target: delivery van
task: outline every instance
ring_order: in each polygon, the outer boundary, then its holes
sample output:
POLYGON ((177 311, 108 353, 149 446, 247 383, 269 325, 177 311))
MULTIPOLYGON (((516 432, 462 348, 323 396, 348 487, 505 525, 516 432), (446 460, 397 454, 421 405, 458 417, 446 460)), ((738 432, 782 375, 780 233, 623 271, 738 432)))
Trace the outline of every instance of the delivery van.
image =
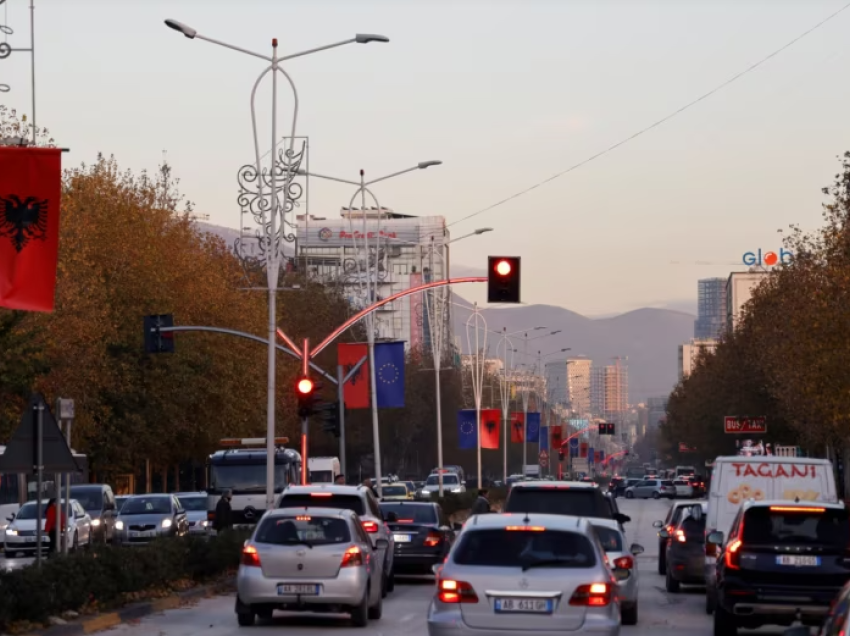
MULTIPOLYGON (((826 459, 768 456, 728 456, 715 459, 709 490, 705 537, 717 530, 727 536, 742 502, 750 500, 773 500, 838 502, 834 473, 832 463, 826 459)), ((715 566, 719 547, 706 541, 705 552, 706 613, 713 613, 715 605, 715 566)))

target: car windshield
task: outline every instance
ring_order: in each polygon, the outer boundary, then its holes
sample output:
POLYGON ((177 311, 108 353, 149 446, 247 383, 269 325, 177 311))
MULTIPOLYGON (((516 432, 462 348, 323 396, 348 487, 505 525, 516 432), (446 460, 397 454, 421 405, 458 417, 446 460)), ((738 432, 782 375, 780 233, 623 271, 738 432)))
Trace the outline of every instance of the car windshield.
POLYGON ((614 529, 605 527, 594 526, 595 533, 606 552, 622 552, 623 549, 622 536, 620 532, 614 529))
POLYGON ((588 488, 531 488, 515 487, 511 492, 506 503, 506 512, 519 512, 612 518, 612 512, 610 504, 594 489, 588 488))
POLYGON ((71 489, 71 497, 77 500, 86 511, 101 511, 103 503, 102 491, 98 489, 84 488, 72 488, 71 489))
POLYGON ((170 497, 150 497, 140 496, 129 498, 123 505, 121 511, 121 515, 169 514, 171 513, 171 501, 170 497))
POLYGON ((583 535, 570 532, 551 530, 510 530, 500 529, 468 530, 460 535, 460 541, 453 553, 453 561, 459 565, 465 565, 485 567, 528 567, 538 563, 543 567, 574 568, 591 568, 597 563, 591 542, 583 535))
POLYGON ((816 544, 827 545, 844 549, 850 542, 850 522, 847 509, 830 509, 797 507, 790 505, 752 508, 745 513, 743 524, 743 542, 750 544, 816 544))
POLYGON ((207 498, 204 496, 180 496, 178 499, 183 507, 187 511, 207 511, 207 498))
POLYGON ((405 524, 436 524, 437 520, 434 508, 430 505, 415 505, 393 504, 382 503, 380 506, 383 512, 385 517, 392 512, 396 514, 398 518, 396 523, 405 524))
POLYGON ((124 503, 130 498, 125 496, 123 497, 116 497, 115 499, 116 505, 116 509, 119 513, 120 512, 122 508, 124 503))
MULTIPOLYGON (((459 481, 457 475, 451 474, 443 474, 442 480, 444 485, 458 485, 459 481)), ((439 475, 432 475, 427 478, 426 485, 431 486, 439 485, 439 475)))
POLYGON ((301 516, 268 518, 262 522, 254 537, 254 542, 277 545, 298 544, 321 545, 351 542, 351 536, 346 521, 340 518, 322 517, 303 515, 301 516))
MULTIPOLYGON (((36 502, 28 502, 21 507, 15 516, 15 520, 35 520, 37 517, 37 506, 36 502)), ((44 514, 44 506, 47 504, 43 504, 42 516, 44 514)))
MULTIPOLYGON (((234 464, 214 465, 210 466, 210 485, 209 492, 219 492, 230 489, 234 494, 245 493, 266 493, 266 464, 264 459, 261 464, 234 464)), ((275 465, 275 488, 279 493, 287 484, 287 475, 288 465, 275 465)))
POLYGON ((397 486, 382 486, 382 492, 384 497, 391 496, 404 496, 408 495, 406 486, 402 485, 397 486))
POLYGON ((362 516, 366 513, 363 500, 360 496, 324 493, 306 493, 304 494, 289 494, 281 498, 278 508, 311 507, 315 507, 339 509, 344 510, 352 510, 357 514, 362 516))

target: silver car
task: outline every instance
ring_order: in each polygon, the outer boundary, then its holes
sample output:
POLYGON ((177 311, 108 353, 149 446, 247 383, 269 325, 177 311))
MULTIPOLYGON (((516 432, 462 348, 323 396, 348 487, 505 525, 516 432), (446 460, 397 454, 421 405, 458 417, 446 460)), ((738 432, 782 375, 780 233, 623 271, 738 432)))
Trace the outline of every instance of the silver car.
POLYGON ((317 507, 273 509, 262 517, 249 541, 245 544, 237 577, 236 615, 240 626, 252 626, 257 618, 269 620, 275 610, 350 613, 353 626, 365 627, 369 619, 377 620, 381 618, 383 572, 377 550, 388 550, 388 541, 379 538, 375 549, 360 519, 354 511, 317 507))
POLYGON ((646 479, 626 489, 625 494, 625 498, 650 498, 659 499, 663 497, 674 499, 676 496, 676 488, 672 480, 646 479))
POLYGON ((620 607, 615 578, 593 527, 587 519, 572 516, 522 513, 480 515, 469 518, 443 566, 434 566, 437 577, 437 591, 429 607, 427 619, 429 636, 455 636, 499 633, 506 636, 523 634, 579 632, 611 636, 618 636, 620 629, 620 607))
POLYGON ((115 527, 119 543, 126 545, 144 545, 158 537, 171 536, 182 536, 188 533, 188 521, 186 513, 179 501, 174 495, 164 494, 131 495, 122 506, 115 527))
POLYGON ((636 625, 638 620, 638 585, 639 579, 637 563, 635 557, 645 551, 642 545, 632 544, 627 550, 625 536, 619 523, 615 520, 597 519, 590 519, 600 542, 607 555, 609 563, 617 580, 620 599, 621 613, 621 621, 623 625, 636 625))
POLYGON ((202 492, 180 492, 182 493, 174 493, 186 513, 188 522, 190 535, 207 535, 210 527, 208 519, 207 504, 208 499, 206 493, 202 492))

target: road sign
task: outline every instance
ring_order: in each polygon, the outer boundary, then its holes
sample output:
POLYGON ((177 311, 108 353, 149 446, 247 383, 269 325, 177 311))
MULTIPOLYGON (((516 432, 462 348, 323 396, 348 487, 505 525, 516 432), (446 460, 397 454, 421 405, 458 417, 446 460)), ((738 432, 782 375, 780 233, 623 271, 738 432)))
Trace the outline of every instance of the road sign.
POLYGON ((59 398, 58 403, 59 419, 67 421, 75 419, 75 404, 73 399, 65 399, 59 398))
POLYGON ((724 419, 724 431, 728 434, 763 434, 767 432, 766 418, 764 416, 754 417, 732 416, 726 416, 724 419))

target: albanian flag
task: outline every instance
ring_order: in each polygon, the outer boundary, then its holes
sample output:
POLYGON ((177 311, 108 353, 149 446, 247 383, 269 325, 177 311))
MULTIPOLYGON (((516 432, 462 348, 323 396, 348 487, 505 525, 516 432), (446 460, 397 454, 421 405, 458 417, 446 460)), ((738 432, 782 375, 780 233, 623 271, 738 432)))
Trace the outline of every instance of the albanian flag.
POLYGON ((511 426, 511 443, 523 443, 524 439, 524 412, 512 412, 510 424, 511 426))
POLYGON ((16 310, 52 312, 54 307, 59 237, 59 222, 61 187, 61 148, 0 147, 0 306, 16 310))
POLYGON ((498 409, 483 409, 481 412, 481 422, 480 426, 481 434, 481 445, 482 449, 499 449, 501 411, 498 409))
POLYGON ((551 438, 551 448, 554 450, 559 450, 561 446, 562 442, 562 432, 561 425, 557 424, 551 428, 550 432, 551 438))

